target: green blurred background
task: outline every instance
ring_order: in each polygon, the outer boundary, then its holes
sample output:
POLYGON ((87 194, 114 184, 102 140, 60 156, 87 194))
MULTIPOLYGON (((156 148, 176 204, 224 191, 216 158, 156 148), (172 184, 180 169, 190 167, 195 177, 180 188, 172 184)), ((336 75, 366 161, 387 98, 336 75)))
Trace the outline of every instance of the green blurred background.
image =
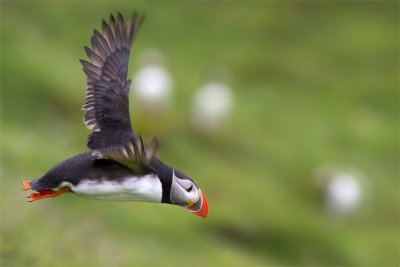
POLYGON ((1 1, 1 266, 123 266, 146 265, 191 266, 295 266, 299 265, 338 266, 396 266, 399 262, 399 1, 305 2, 290 1, 280 2, 99 2, 1 1), (130 62, 130 74, 138 69, 137 55, 148 47, 158 47, 164 54, 175 84, 172 106, 168 116, 163 118, 139 116, 132 104, 131 111, 136 133, 144 133, 147 141, 154 133, 161 141, 159 157, 193 177, 199 182, 209 201, 209 216, 206 221, 175 206, 140 203, 101 202, 67 195, 33 203, 26 202, 26 192, 20 191, 20 181, 40 176, 56 163, 86 149, 85 140, 88 132, 83 125, 81 107, 85 94, 85 77, 77 59, 86 58, 82 45, 88 45, 93 28, 100 28, 100 20, 119 10, 126 16, 134 9, 146 12, 147 18, 135 42, 130 62), (196 132, 189 124, 192 96, 210 69, 220 65, 231 72, 235 104, 231 118, 224 128, 207 135, 196 132), (338 218, 326 212, 321 197, 321 189, 316 186, 315 173, 322 166, 333 166, 339 169, 353 169, 362 174, 362 202, 352 214, 338 218))

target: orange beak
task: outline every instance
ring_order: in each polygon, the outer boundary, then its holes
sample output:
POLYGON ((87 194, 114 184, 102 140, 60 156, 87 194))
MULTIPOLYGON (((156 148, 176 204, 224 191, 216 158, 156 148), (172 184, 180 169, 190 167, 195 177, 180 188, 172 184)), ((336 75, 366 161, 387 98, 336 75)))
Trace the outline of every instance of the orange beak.
POLYGON ((192 205, 188 207, 186 207, 189 211, 195 214, 204 218, 206 218, 208 214, 208 203, 206 198, 203 193, 200 192, 200 196, 198 200, 192 205))

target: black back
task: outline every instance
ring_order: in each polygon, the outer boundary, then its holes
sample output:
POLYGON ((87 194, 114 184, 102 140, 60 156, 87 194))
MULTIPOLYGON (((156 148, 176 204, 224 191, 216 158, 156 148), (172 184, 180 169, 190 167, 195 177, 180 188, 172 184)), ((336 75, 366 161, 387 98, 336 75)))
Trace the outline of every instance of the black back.
POLYGON ((135 175, 143 175, 143 173, 139 174, 136 173, 131 169, 115 161, 103 159, 95 159, 90 152, 86 152, 74 156, 66 160, 61 162, 49 170, 48 172, 38 179, 33 179, 31 182, 31 188, 37 191, 45 189, 50 189, 58 187, 63 182, 69 182, 74 185, 76 185, 84 179, 95 180, 101 181, 102 180, 109 180, 122 181, 125 177, 135 175))

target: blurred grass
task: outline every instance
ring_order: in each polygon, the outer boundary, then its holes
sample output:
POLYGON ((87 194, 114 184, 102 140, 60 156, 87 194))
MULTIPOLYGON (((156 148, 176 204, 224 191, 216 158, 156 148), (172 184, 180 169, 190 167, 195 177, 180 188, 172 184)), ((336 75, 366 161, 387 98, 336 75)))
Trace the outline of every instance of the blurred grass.
POLYGON ((144 265, 255 266, 259 265, 394 266, 399 264, 399 79, 399 2, 380 2, 204 2, 18 2, 0 2, 1 21, 1 266, 121 266, 144 265), (66 196, 31 204, 24 202, 26 193, 19 191, 19 181, 39 176, 56 163, 85 149, 86 131, 81 120, 80 108, 85 94, 85 78, 77 59, 84 58, 83 45, 88 45, 93 27, 99 28, 101 19, 118 10, 127 15, 135 9, 147 12, 147 19, 134 45, 130 73, 137 69, 136 55, 148 47, 160 47, 168 59, 167 64, 175 80, 174 104, 167 121, 147 121, 131 108, 136 133, 156 134, 161 140, 160 158, 194 177, 199 182, 209 201, 210 211, 208 220, 202 220, 177 207, 142 203, 101 202, 66 196), (189 127, 188 116, 192 95, 210 69, 216 66, 224 66, 232 71, 236 104, 230 124, 213 137, 199 135, 189 127), (322 211, 314 185, 313 174, 316 168, 325 164, 357 169, 365 174, 364 204, 355 215, 343 221, 333 220, 322 211))

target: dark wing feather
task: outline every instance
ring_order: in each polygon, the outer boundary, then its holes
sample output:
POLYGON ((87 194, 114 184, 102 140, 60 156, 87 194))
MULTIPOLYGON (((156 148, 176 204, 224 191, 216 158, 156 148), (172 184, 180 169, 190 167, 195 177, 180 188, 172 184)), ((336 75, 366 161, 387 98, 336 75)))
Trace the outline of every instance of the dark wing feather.
POLYGON ((88 147, 93 150, 122 145, 134 139, 134 135, 132 130, 129 113, 129 90, 131 81, 127 79, 128 64, 131 45, 144 18, 144 16, 135 12, 127 24, 119 12, 116 20, 112 14, 108 25, 103 19, 102 24, 102 33, 94 30, 91 40, 91 44, 92 48, 85 47, 85 51, 91 62, 80 60, 87 77, 87 92, 85 101, 83 105, 84 115, 84 122, 86 126, 91 132, 88 138, 88 147))
MULTIPOLYGON (((148 157, 145 152, 141 139, 137 140, 135 139, 130 120, 129 111, 129 92, 131 80, 127 79, 128 64, 131 45, 144 19, 144 15, 134 12, 130 20, 126 23, 119 12, 116 20, 112 14, 110 17, 110 22, 102 21, 102 33, 94 30, 91 40, 91 44, 92 48, 85 47, 85 52, 91 61, 80 60, 84 71, 87 76, 87 90, 86 97, 82 109, 85 111, 83 120, 86 126, 91 132, 88 138, 88 147, 93 150, 93 155, 99 158, 104 158, 113 159, 125 163, 129 161, 128 166, 133 165, 144 165, 148 161, 148 157)), ((149 149, 148 154, 154 156, 153 149, 149 149)))
POLYGON ((148 163, 153 158, 158 147, 158 142, 154 137, 149 147, 145 150, 141 136, 140 136, 134 141, 130 141, 122 146, 114 147, 110 147, 102 150, 98 150, 94 151, 92 155, 97 158, 106 159, 111 159, 140 172, 145 172, 151 169, 148 163))

